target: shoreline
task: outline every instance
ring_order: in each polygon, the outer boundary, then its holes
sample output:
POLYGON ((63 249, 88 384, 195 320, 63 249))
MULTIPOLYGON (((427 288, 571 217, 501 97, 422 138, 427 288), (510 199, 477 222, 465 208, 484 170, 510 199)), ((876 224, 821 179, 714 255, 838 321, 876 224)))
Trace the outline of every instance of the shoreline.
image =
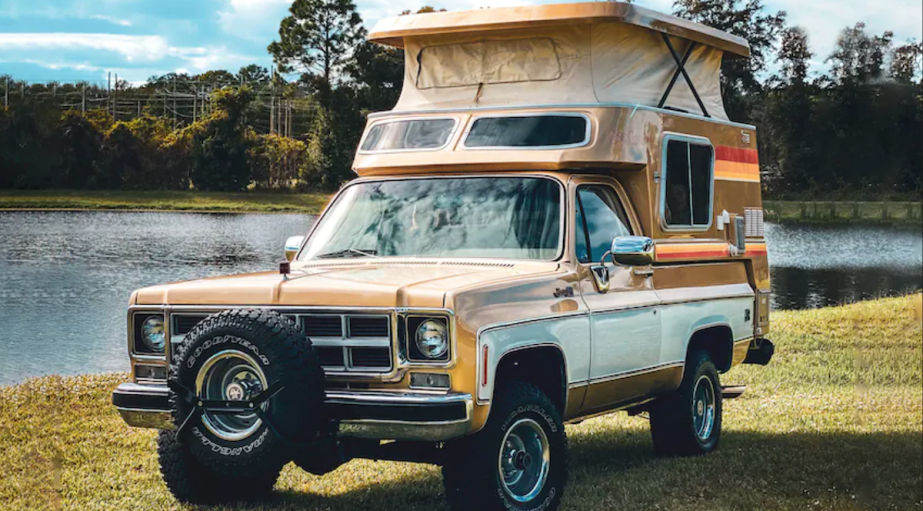
MULTIPOLYGON (((334 194, 317 193, 240 192, 235 193, 180 191, 161 191, 143 192, 139 191, 27 190, 0 190, 0 212, 84 212, 93 211, 150 213, 159 212, 205 214, 296 214, 319 215, 334 194)), ((820 201, 768 200, 764 201, 765 220, 771 223, 797 225, 866 226, 923 226, 923 202, 901 201, 820 201)))
MULTIPOLYGON (((722 446, 716 453, 693 460, 655 457, 647 421, 622 413, 605 415, 567 426, 571 464, 577 475, 564 498, 565 509, 599 509, 611 507, 615 497, 624 509, 673 509, 681 501, 692 511, 719 509, 730 511, 806 509, 821 511, 888 509, 914 509, 921 500, 923 432, 921 425, 921 334, 919 297, 882 299, 817 310, 774 313, 771 335, 779 350, 769 366, 738 366, 722 378, 729 383, 748 387, 743 397, 726 403, 722 446), (729 473, 738 474, 735 492, 702 492, 702 484, 727 478, 729 473)), ((164 487, 156 454, 156 431, 127 427, 111 404, 111 389, 128 379, 128 373, 107 373, 99 375, 37 377, 13 386, 0 386, 4 412, 0 417, 0 461, 6 469, 0 481, 0 501, 4 510, 61 509, 182 509, 164 487)), ((291 464, 284 469, 271 499, 257 505, 267 511, 310 509, 388 511, 426 511, 443 506, 443 490, 438 466, 358 459, 325 476, 312 476, 291 464)), ((214 511, 233 511, 238 505, 210 507, 214 511)))

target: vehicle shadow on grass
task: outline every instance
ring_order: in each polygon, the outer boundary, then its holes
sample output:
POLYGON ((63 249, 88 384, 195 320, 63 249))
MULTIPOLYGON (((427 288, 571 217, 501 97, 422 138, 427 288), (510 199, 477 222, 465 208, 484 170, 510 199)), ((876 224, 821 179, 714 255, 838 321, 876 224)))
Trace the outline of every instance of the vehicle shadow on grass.
MULTIPOLYGON (((708 456, 682 459, 656 457, 648 431, 635 429, 626 431, 616 429, 589 433, 571 431, 571 477, 561 509, 576 510, 615 509, 625 510, 646 509, 709 510, 824 509, 835 510, 920 509, 923 498, 923 436, 918 432, 894 433, 816 433, 767 434, 748 432, 725 431, 720 450, 708 456)), ((290 510, 446 510, 438 470, 430 470, 412 477, 393 479, 377 483, 373 480, 331 497, 311 493, 309 483, 304 491, 277 491, 269 502, 240 506, 229 509, 290 510)), ((339 470, 322 478, 337 478, 339 470)))

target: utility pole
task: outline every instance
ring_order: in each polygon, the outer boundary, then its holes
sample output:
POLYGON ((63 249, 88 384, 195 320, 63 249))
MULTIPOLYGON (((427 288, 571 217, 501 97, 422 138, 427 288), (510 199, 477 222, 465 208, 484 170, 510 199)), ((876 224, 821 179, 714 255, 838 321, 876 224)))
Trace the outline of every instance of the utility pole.
POLYGON ((85 114, 86 110, 86 83, 82 84, 81 99, 81 112, 85 114))
POLYGON ((115 87, 113 90, 113 118, 118 121, 118 102, 117 98, 118 86, 118 76, 116 73, 115 78, 115 87))
POLYGON ((5 88, 4 105, 7 109, 9 106, 9 79, 8 76, 5 80, 5 88))
POLYGON ((174 73, 173 80, 173 129, 175 130, 177 126, 177 104, 176 95, 177 91, 176 86, 176 77, 174 73))
POLYGON ((193 87, 193 124, 197 121, 198 100, 198 88, 194 82, 193 87))
POLYGON ((106 100, 107 108, 107 114, 111 113, 110 112, 111 94, 111 77, 112 73, 110 72, 108 73, 107 84, 107 96, 106 100))

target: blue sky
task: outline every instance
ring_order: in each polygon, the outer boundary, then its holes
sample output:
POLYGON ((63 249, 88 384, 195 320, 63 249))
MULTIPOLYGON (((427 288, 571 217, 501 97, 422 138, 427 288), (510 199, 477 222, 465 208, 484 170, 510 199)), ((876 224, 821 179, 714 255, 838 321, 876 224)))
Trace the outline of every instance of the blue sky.
MULTIPOLYGON (((211 69, 226 69, 234 72, 248 63, 272 64, 265 47, 276 37, 279 22, 287 13, 291 0, 0 0, 0 73, 31 81, 67 81, 85 80, 104 83, 109 71, 131 82, 144 82, 149 76, 177 71, 194 74, 211 69)), ((896 42, 922 38, 923 3, 918 0, 878 0, 873 3, 856 0, 763 0, 769 9, 788 11, 791 22, 802 26, 808 31, 813 51, 818 55, 814 67, 815 71, 824 69, 823 59, 830 52, 841 28, 863 20, 874 34, 889 29, 894 31, 896 42)), ((457 10, 490 6, 498 7, 536 3, 559 3, 567 0, 463 0, 398 3, 391 0, 357 0, 357 6, 369 27, 381 18, 426 4, 457 10)), ((663 11, 671 10, 671 0, 638 0, 637 4, 663 11)))

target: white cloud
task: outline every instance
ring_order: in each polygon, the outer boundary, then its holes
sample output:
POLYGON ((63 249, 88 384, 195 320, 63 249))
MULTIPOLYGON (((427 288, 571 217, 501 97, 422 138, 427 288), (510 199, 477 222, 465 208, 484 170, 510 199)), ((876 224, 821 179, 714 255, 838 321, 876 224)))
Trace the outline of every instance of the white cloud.
POLYGON ((108 34, 60 33, 1 33, 0 38, 0 50, 23 52, 41 50, 93 50, 111 52, 121 55, 129 62, 152 62, 160 60, 166 56, 182 58, 188 58, 203 55, 207 50, 201 47, 171 47, 163 37, 155 36, 108 34))
POLYGON ((130 20, 124 19, 120 19, 115 17, 104 15, 94 15, 89 18, 105 21, 121 26, 128 27, 132 26, 133 24, 130 20))
POLYGON ((226 33, 236 37, 269 43, 277 32, 280 21, 285 17, 292 0, 229 0, 226 7, 218 11, 218 22, 222 30, 226 33))

